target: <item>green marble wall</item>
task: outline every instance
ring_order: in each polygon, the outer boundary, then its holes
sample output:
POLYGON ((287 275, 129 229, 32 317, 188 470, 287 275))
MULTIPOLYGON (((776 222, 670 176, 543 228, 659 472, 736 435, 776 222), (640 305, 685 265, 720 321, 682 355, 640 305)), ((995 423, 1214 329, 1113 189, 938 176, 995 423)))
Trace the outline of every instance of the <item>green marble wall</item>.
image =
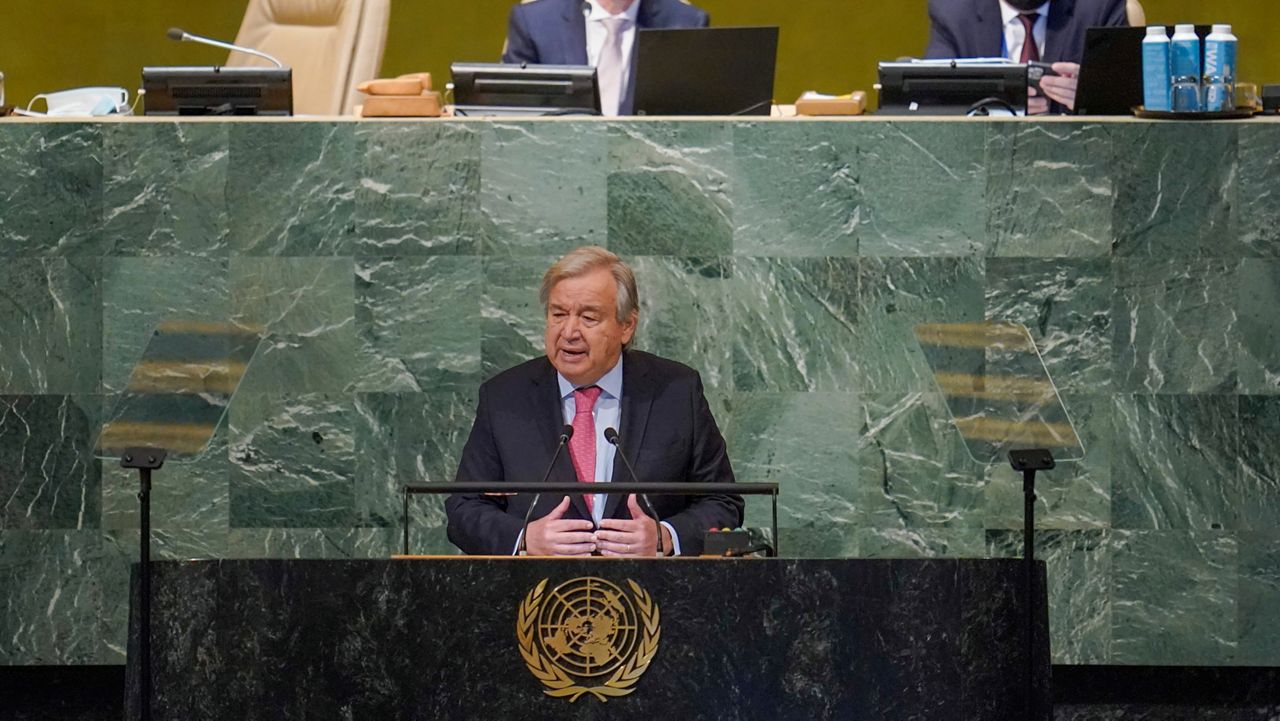
MULTIPOLYGON (((605 244, 632 261, 640 278, 643 312, 638 345, 700 369, 741 480, 781 482, 783 547, 799 556, 1013 556, 1020 551, 1020 485, 1010 469, 975 466, 952 429, 909 329, 918 322, 1012 319, 1030 326, 1090 449, 1084 462, 1064 465, 1041 481, 1039 553, 1049 560, 1053 654, 1056 663, 1280 665, 1280 312, 1280 124, 866 122, 151 123, 0 123, 0 665, 122 663, 125 646, 125 577, 138 543, 134 478, 88 456, 92 431, 160 319, 234 319, 262 324, 272 331, 207 459, 158 474, 153 510, 158 557, 384 557, 398 547, 401 482, 450 479, 482 379, 540 351, 537 280, 554 256, 583 243, 605 244)), ((425 498, 414 503, 414 531, 420 551, 445 551, 440 507, 425 498)), ((765 507, 751 503, 752 522, 767 525, 765 507)))

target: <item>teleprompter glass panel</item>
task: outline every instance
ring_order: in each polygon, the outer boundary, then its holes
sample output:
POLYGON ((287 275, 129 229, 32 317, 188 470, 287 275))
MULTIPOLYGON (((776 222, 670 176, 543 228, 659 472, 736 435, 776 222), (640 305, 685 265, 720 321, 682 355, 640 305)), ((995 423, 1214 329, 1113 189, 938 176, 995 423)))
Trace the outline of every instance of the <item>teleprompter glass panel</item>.
POLYGON ((1004 322, 924 324, 915 326, 914 331, 954 422, 971 456, 982 464, 1002 464, 1007 462, 1009 450, 1046 449, 1059 461, 1081 460, 1085 454, 1085 449, 1027 328, 1021 324, 1004 322))
POLYGON ((147 447, 167 449, 170 462, 189 462, 200 458, 224 418, 230 401, 258 351, 263 335, 262 327, 232 323, 183 320, 162 322, 154 328, 141 358, 134 366, 124 392, 118 396, 104 421, 94 446, 95 456, 108 459, 119 458, 127 448, 147 447))

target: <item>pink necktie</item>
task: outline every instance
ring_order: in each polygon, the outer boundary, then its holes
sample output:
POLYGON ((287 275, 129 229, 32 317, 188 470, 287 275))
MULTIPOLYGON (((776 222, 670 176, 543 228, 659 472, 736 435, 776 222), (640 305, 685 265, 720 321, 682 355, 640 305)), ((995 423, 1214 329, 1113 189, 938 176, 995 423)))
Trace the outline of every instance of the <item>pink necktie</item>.
POLYGON ((1025 35, 1019 62, 1023 64, 1030 62, 1040 62, 1040 56, 1039 49, 1034 36, 1033 28, 1039 17, 1039 13, 1023 13, 1018 16, 1024 27, 1025 31, 1025 35))
POLYGON ((597 64, 597 76, 601 101, 602 114, 611 116, 618 115, 621 107, 624 66, 622 48, 623 27, 628 20, 624 17, 609 17, 602 20, 607 33, 597 64))
MULTIPOLYGON (((593 386, 573 391, 575 402, 575 414, 572 424, 574 432, 570 445, 570 452, 579 483, 595 483, 596 447, 596 437, 593 413, 594 406, 602 391, 601 387, 593 386)), ((588 510, 593 512, 593 495, 587 492, 584 497, 588 510)))

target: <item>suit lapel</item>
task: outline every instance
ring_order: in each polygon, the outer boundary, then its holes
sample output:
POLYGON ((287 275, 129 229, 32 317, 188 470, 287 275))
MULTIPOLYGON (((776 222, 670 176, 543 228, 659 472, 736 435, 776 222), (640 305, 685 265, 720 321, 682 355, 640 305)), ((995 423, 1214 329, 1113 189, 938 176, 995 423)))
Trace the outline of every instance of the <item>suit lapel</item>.
MULTIPOLYGON (((548 360, 545 370, 534 376, 535 390, 531 417, 535 418, 545 446, 553 451, 558 440, 558 431, 564 424, 563 408, 555 369, 548 360)), ((548 482, 571 482, 578 481, 567 445, 561 452, 549 477, 548 482)), ((591 515, 581 494, 570 494, 571 504, 578 514, 579 518, 590 519, 591 515)), ((558 496, 552 507, 560 503, 558 496)))
MULTIPOLYGON (((559 401, 559 392, 554 369, 549 363, 531 378, 535 389, 530 401, 532 406, 530 418, 534 418, 543 442, 548 447, 553 447, 557 440, 557 430, 562 424, 563 413, 559 401)), ((552 476, 556 476, 554 470, 552 476)))
POLYGON ((976 34, 975 39, 978 45, 974 50, 973 55, 977 57, 1001 57, 1004 43, 1004 31, 1001 12, 998 0, 975 0, 976 34))
MULTIPOLYGON (((628 352, 624 357, 623 374, 623 393, 619 434, 622 440, 622 450, 633 464, 637 463, 652 403, 654 391, 648 368, 642 355, 628 352)), ((612 481, 632 481, 631 476, 619 454, 615 453, 612 474, 612 481)), ((612 518, 620 505, 625 504, 626 494, 609 494, 602 518, 612 518)), ((636 478, 641 481, 655 479, 636 478)), ((637 473, 642 471, 637 467, 637 473)))
POLYGON ((564 42, 562 49, 564 64, 577 65, 588 65, 588 59, 586 45, 586 37, 585 22, 581 0, 566 0, 563 4, 562 19, 565 24, 564 31, 561 36, 564 42))
POLYGON ((1063 57, 1062 44, 1067 41, 1068 37, 1065 31, 1071 19, 1074 8, 1074 0, 1053 0, 1050 5, 1046 28, 1046 36, 1043 56, 1044 62, 1056 62, 1063 57))
POLYGON ((660 28, 665 26, 661 24, 663 13, 662 3, 657 0, 640 0, 640 5, 637 15, 637 28, 660 28))

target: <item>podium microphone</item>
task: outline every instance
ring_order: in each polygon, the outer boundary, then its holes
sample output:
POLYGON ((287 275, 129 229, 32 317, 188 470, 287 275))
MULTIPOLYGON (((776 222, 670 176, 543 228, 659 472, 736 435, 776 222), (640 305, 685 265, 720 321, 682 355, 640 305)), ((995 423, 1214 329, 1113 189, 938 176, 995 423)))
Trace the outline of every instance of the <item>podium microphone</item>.
MULTIPOLYGON (((612 427, 607 427, 604 431, 605 440, 616 447, 617 452, 629 474, 632 482, 639 482, 637 475, 622 449, 618 432, 612 427)), ((663 553, 661 529, 658 516, 647 495, 639 492, 638 496, 646 512, 653 518, 657 537, 658 546, 656 550, 659 554, 663 553)))
MULTIPOLYGON (((546 482, 561 452, 572 437, 574 432, 573 426, 565 423, 562 427, 555 452, 543 475, 541 482, 546 482)), ((519 556, 522 551, 527 551, 527 533, 531 515, 541 495, 540 492, 535 494, 523 519, 523 526, 520 538, 520 542, 512 554, 514 556, 519 556)))
POLYGON ((275 64, 277 68, 285 68, 284 64, 276 58, 266 53, 250 48, 236 45, 188 33, 178 28, 170 28, 166 34, 169 39, 181 42, 193 42, 232 51, 255 56, 265 59, 275 64))

